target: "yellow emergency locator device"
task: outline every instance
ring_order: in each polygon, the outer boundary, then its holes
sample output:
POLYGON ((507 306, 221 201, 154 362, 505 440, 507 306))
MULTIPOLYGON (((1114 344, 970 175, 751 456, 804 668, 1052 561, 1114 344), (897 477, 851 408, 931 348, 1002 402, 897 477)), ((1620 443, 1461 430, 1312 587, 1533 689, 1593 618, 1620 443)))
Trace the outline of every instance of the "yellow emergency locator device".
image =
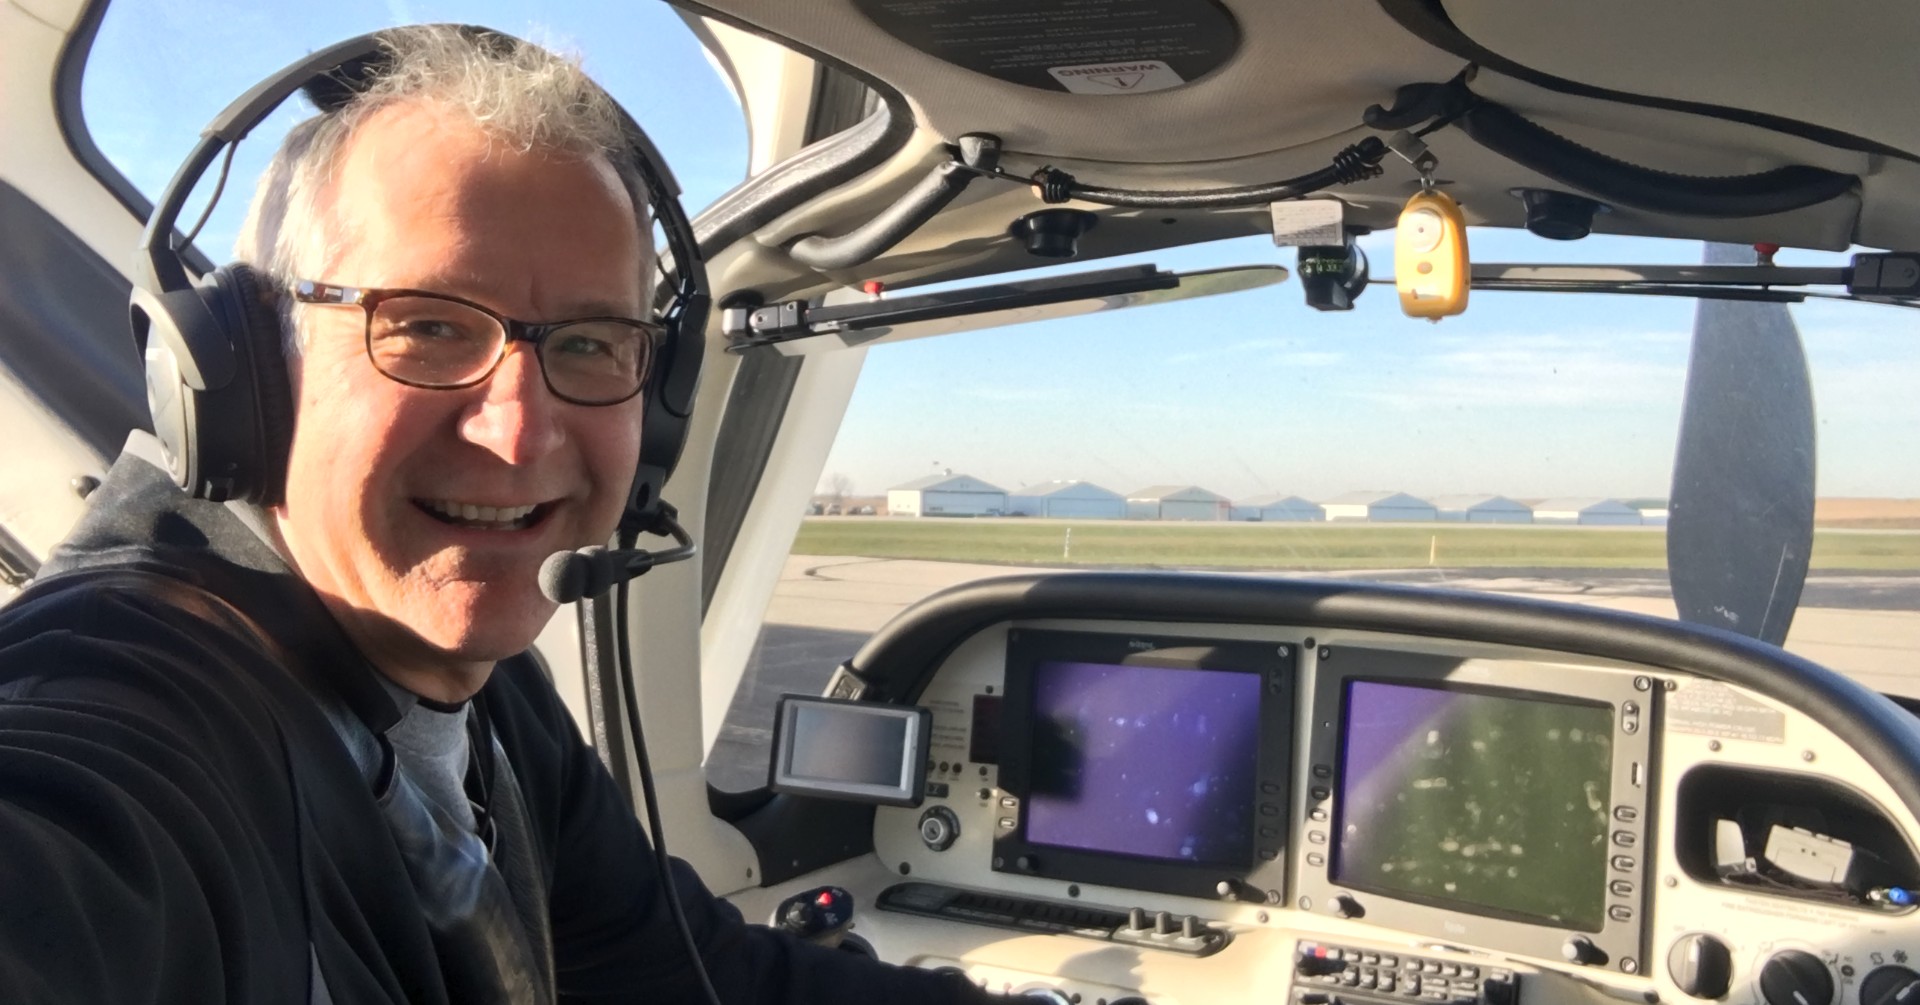
POLYGON ((1434 189, 1424 189, 1411 197, 1398 218, 1395 247, 1395 281, 1403 311, 1407 316, 1433 319, 1460 314, 1466 309, 1470 274, 1464 217, 1456 200, 1434 189))

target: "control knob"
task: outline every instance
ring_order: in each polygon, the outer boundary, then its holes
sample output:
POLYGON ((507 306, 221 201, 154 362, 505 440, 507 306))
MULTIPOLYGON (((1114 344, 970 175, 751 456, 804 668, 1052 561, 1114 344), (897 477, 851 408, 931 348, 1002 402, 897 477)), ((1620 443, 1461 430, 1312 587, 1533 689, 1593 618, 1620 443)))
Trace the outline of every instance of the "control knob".
POLYGON ((1696 933, 1681 937, 1670 950, 1667 962, 1670 977, 1682 992, 1695 998, 1716 999, 1724 997, 1730 989, 1732 966, 1731 952, 1724 942, 1710 934, 1696 933))
POLYGON ((946 850, 953 845, 960 832, 960 823, 956 814, 946 805, 935 805, 924 811, 919 820, 918 829, 923 844, 930 850, 937 852, 946 850))
POLYGON ((1608 960, 1607 954, 1585 936, 1576 935, 1566 939, 1561 948, 1561 956, 1569 962, 1581 965, 1604 965, 1608 960))
POLYGON ((1761 968, 1759 982, 1762 995, 1770 1005, 1831 1005, 1834 999, 1835 985, 1831 974, 1825 964, 1813 954, 1799 950, 1784 950, 1772 956, 1761 968))
POLYGON ((1348 894, 1342 893, 1331 898, 1329 905, 1331 912, 1337 917, 1344 919, 1354 919, 1364 917, 1366 912, 1357 899, 1348 894))
POLYGON ((1072 999, 1066 994, 1057 989, 1045 987, 1037 987, 1021 990, 1016 997, 1044 1002, 1048 1005, 1073 1005, 1072 999))
POLYGON ((1861 1005, 1920 1005, 1920 973, 1903 966, 1880 966, 1869 972, 1860 985, 1859 996, 1861 1005))

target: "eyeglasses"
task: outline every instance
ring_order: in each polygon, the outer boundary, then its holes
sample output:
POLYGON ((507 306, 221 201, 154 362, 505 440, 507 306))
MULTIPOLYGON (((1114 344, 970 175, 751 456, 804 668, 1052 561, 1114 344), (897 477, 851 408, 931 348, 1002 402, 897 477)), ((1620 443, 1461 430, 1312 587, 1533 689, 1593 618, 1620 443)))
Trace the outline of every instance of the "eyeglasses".
POLYGON ((360 306, 366 314, 365 342, 369 359, 381 374, 404 385, 430 389, 455 389, 474 386, 488 379, 505 357, 510 342, 523 341, 533 345, 547 387, 557 398, 580 405, 603 406, 626 401, 642 390, 666 330, 660 323, 620 317, 587 317, 542 325, 514 320, 470 301, 447 295, 412 289, 358 289, 303 280, 295 282, 294 299, 305 304, 360 306))

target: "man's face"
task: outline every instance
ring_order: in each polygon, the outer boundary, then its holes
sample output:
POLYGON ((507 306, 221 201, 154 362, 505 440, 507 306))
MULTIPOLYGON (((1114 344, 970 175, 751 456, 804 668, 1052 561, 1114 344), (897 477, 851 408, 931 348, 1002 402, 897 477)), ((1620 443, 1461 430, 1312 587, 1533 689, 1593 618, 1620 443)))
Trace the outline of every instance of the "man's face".
MULTIPOLYGON (((305 351, 293 368, 297 415, 285 501, 275 516, 296 566, 366 652, 390 674, 452 663, 492 662, 526 648, 555 609, 537 590, 538 568, 552 552, 605 542, 624 504, 638 455, 641 399, 595 408, 561 401, 546 388, 533 347, 516 342, 488 381, 464 390, 427 390, 405 386, 378 373, 365 353, 363 312, 351 306, 304 307, 305 351), (448 516, 494 509, 492 522, 448 516), (516 523, 500 518, 534 506, 531 516, 516 523)), ((420 289, 463 297, 521 321, 548 322, 593 315, 643 316, 643 252, 634 208, 610 165, 504 150, 478 130, 426 105, 398 105, 376 112, 342 153, 330 197, 337 245, 324 274, 297 277, 351 287, 420 289)))

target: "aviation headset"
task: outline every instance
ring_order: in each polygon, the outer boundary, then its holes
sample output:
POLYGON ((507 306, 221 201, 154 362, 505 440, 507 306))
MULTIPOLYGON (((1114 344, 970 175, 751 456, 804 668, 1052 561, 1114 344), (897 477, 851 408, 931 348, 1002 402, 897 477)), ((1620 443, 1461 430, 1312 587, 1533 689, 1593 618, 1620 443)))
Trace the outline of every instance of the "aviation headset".
MULTIPOLYGON (((216 501, 243 500, 269 506, 282 500, 293 427, 293 397, 283 352, 279 291, 245 263, 222 266, 196 285, 173 234, 184 203, 217 155, 236 144, 295 91, 304 89, 323 114, 335 112, 380 71, 389 58, 380 31, 321 49, 256 85, 215 117, 157 202, 138 250, 130 310, 134 339, 145 360, 145 381, 155 429, 176 484, 197 497, 216 501)), ((620 531, 625 535, 657 529, 663 517, 660 490, 682 453, 702 361, 702 337, 711 300, 702 260, 675 183, 658 151, 637 124, 615 103, 626 129, 632 161, 665 239, 664 288, 650 301, 667 334, 645 388, 641 450, 620 531)), ((490 29, 460 26, 481 43, 503 47, 523 42, 490 29)))

